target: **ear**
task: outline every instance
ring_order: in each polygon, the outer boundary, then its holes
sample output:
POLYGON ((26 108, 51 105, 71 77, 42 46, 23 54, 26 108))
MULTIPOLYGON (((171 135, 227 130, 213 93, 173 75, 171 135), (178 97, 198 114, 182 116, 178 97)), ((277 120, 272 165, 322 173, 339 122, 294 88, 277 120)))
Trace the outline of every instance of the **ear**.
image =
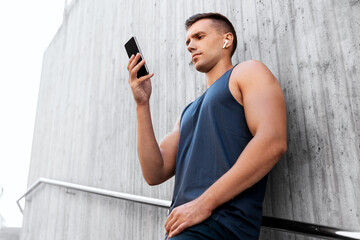
POLYGON ((234 38, 232 33, 229 32, 225 34, 224 33, 223 38, 224 42, 222 43, 224 43, 223 48, 227 49, 232 46, 233 40, 234 38))

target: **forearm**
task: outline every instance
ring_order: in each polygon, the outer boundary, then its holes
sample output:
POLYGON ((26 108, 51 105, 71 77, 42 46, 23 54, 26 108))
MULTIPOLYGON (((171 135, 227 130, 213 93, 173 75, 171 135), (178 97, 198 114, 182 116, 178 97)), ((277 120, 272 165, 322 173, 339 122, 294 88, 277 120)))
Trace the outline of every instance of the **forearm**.
POLYGON ((252 186, 264 177, 269 172, 282 156, 286 150, 286 143, 279 141, 258 137, 254 137, 248 144, 241 154, 232 168, 219 179, 199 197, 200 201, 207 205, 207 208, 211 211, 228 201, 252 186))
POLYGON ((150 184, 156 179, 160 178, 162 169, 164 164, 159 146, 156 140, 152 124, 149 104, 144 105, 138 105, 136 109, 137 113, 137 141, 138 153, 141 166, 144 177, 146 181, 150 184))

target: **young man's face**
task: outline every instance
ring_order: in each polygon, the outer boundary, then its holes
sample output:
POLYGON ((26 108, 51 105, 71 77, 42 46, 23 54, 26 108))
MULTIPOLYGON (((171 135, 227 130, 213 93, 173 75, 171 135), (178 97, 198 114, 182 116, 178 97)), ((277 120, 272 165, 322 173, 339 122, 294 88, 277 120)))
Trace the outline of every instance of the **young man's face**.
POLYGON ((224 52, 222 48, 224 41, 223 35, 222 35, 214 28, 210 19, 201 19, 193 24, 187 31, 186 43, 188 51, 192 54, 192 61, 194 64, 196 69, 201 72, 207 72, 211 70, 219 61, 223 56, 224 52))

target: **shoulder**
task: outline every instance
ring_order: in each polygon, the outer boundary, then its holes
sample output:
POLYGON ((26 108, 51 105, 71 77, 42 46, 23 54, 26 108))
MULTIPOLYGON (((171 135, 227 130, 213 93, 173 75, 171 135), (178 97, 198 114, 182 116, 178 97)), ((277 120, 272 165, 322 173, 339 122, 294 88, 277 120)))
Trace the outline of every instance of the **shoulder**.
POLYGON ((234 67, 232 74, 240 88, 244 87, 250 84, 253 85, 253 84, 257 85, 276 81, 277 82, 276 78, 274 76, 264 63, 261 62, 257 60, 249 60, 240 63, 234 67))
POLYGON ((235 66, 234 70, 232 71, 236 74, 243 75, 264 74, 271 74, 270 70, 269 70, 265 64, 260 61, 256 60, 249 60, 242 62, 235 66))

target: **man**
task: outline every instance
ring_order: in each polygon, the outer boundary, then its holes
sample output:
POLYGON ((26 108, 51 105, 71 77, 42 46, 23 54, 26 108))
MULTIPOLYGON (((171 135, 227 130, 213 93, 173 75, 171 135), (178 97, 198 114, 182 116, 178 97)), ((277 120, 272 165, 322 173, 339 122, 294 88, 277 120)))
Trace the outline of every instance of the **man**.
POLYGON ((237 44, 236 33, 230 21, 225 16, 215 13, 193 15, 184 23, 187 31, 186 44, 196 70, 205 73, 208 88, 204 94, 186 107, 177 121, 173 130, 158 145, 155 138, 151 121, 149 102, 151 91, 150 78, 155 74, 150 74, 137 79, 137 72, 145 61, 138 63, 139 56, 132 56, 128 62, 129 81, 137 107, 137 126, 139 159, 144 177, 149 185, 160 184, 175 175, 175 184, 171 212, 164 226, 169 239, 257 239, 259 235, 267 174, 286 151, 286 109, 283 95, 280 85, 267 67, 259 61, 251 60, 232 66, 231 59, 237 44))

